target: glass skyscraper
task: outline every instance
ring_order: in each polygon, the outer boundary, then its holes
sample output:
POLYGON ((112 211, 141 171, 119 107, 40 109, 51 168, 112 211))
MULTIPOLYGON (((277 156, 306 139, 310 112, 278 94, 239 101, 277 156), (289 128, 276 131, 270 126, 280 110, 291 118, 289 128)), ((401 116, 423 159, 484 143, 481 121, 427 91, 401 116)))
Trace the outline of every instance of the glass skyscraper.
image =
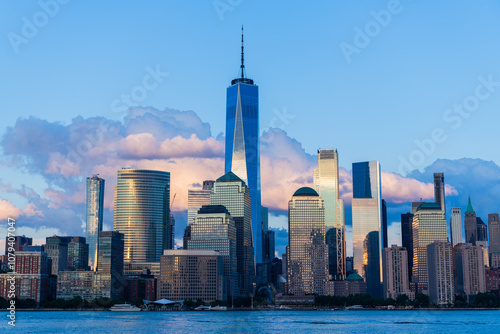
POLYGON ((168 249, 168 240, 171 234, 169 230, 170 204, 170 172, 146 170, 123 169, 118 171, 117 185, 115 189, 114 218, 114 230, 124 234, 124 261, 128 263, 133 262, 159 262, 164 249, 168 249))
POLYGON ((325 224, 326 242, 328 246, 329 274, 335 279, 342 280, 346 278, 345 259, 345 235, 344 202, 339 197, 338 151, 333 149, 318 149, 318 169, 314 171, 313 180, 316 190, 319 194, 324 202, 325 212, 325 224))
POLYGON ((379 162, 377 161, 353 163, 352 173, 353 177, 352 225, 353 231, 353 240, 354 268, 365 280, 367 284, 367 292, 373 297, 381 297, 382 293, 381 280, 381 256, 383 239, 382 222, 381 174, 379 162))
POLYGON ((188 189, 188 225, 192 224, 197 213, 200 208, 204 205, 210 205, 210 195, 215 181, 211 180, 204 180, 202 189, 188 189))
POLYGON ((304 187, 297 190, 289 202, 288 209, 288 216, 289 246, 287 247, 288 275, 288 293, 295 295, 315 294, 324 295, 328 275, 328 249, 325 240, 325 207, 322 199, 314 189, 304 187))
POLYGON ((463 241, 462 223, 461 214, 461 208, 459 207, 452 207, 451 210, 450 227, 451 241, 452 247, 455 247, 458 243, 462 243, 463 241))
POLYGON ((251 219, 253 231, 253 243, 255 251, 255 263, 263 263, 262 252, 261 209, 260 159, 259 119, 258 96, 258 87, 252 79, 246 78, 244 63, 243 42, 243 33, 242 35, 241 57, 240 76, 231 81, 231 86, 227 87, 226 122, 225 165, 225 173, 232 172, 242 179, 249 188, 251 200, 251 219))
POLYGON ((87 197, 86 202, 86 241, 89 246, 88 264, 91 270, 96 270, 98 251, 98 236, 100 231, 102 231, 103 223, 104 198, 105 180, 95 175, 91 177, 87 178, 87 188, 86 193, 87 197))

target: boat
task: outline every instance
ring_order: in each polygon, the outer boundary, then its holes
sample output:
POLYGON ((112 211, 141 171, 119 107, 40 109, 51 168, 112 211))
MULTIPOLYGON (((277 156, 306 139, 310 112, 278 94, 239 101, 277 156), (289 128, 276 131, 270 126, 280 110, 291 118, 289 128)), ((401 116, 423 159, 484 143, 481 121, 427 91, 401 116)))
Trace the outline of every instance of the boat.
POLYGON ((141 308, 128 304, 114 304, 110 309, 110 311, 121 312, 136 312, 141 311, 141 308))
POLYGON ((346 307, 345 310, 358 310, 363 309, 363 306, 361 305, 351 305, 353 306, 346 307))
POLYGON ((211 307, 209 306, 201 305, 193 309, 196 311, 206 311, 211 310, 211 307))
POLYGON ((212 311, 227 311, 227 306, 215 306, 210 309, 212 311))

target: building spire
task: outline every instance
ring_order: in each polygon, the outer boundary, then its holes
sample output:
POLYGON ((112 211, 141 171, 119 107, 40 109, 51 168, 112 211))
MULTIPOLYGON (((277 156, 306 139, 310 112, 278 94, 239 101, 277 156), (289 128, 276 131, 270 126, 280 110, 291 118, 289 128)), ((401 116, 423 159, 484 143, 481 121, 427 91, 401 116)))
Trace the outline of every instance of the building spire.
POLYGON ((244 35, 243 26, 242 24, 242 28, 241 45, 241 66, 240 64, 241 72, 241 78, 245 78, 245 74, 244 57, 244 35))
POLYGON ((469 194, 468 200, 468 204, 467 209, 465 213, 468 214, 475 214, 474 210, 473 210, 471 202, 470 196, 469 194))

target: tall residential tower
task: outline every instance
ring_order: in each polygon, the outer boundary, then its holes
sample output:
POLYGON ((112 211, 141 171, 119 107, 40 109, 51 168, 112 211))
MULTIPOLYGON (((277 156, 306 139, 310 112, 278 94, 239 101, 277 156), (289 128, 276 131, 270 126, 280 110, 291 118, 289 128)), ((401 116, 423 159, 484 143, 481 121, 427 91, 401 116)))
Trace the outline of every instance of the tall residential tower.
POLYGON ((91 270, 97 270, 98 245, 99 233, 103 227, 104 194, 105 184, 105 180, 97 176, 99 175, 93 175, 87 179, 86 219, 87 217, 86 226, 86 241, 89 246, 88 264, 91 270))

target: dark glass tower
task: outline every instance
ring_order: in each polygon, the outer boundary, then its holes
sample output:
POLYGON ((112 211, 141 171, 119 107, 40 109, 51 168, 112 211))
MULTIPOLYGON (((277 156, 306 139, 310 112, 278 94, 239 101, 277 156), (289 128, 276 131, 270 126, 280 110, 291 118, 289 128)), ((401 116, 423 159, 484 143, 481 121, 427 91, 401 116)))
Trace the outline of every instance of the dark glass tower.
POLYGON ((244 63, 243 34, 243 27, 242 29, 241 64, 239 77, 231 81, 231 85, 227 88, 226 121, 225 166, 225 173, 232 172, 242 179, 249 188, 251 200, 251 218, 252 224, 253 246, 255 250, 255 263, 262 263, 262 250, 261 207, 260 164, 259 116, 258 103, 258 87, 252 79, 246 78, 244 63))

